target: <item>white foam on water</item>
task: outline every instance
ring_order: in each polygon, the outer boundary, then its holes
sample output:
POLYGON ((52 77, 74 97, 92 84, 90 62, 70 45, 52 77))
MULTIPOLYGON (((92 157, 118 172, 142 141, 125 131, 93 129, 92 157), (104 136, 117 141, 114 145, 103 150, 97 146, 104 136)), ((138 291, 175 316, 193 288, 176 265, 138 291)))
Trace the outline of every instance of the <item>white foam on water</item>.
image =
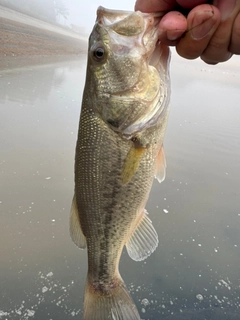
MULTIPOLYGON (((25 300, 24 300, 9 310, 0 310, 0 320, 29 320, 34 319, 37 315, 41 305, 45 305, 46 301, 50 304, 54 305, 55 307, 60 308, 62 313, 71 317, 77 316, 81 311, 81 309, 70 308, 66 302, 69 301, 70 291, 74 284, 74 281, 72 281, 67 285, 61 285, 60 281, 54 278, 53 272, 50 271, 46 274, 39 272, 36 280, 37 286, 38 284, 37 292, 27 292, 25 300)), ((79 306, 82 307, 82 305, 79 306)))

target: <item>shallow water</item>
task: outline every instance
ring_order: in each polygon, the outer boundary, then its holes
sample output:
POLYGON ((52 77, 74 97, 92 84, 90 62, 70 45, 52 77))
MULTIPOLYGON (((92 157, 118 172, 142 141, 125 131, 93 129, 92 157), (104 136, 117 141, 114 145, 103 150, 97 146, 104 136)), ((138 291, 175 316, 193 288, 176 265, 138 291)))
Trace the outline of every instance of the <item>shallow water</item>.
MULTIPOLYGON (((239 204, 240 168, 240 111, 239 104, 240 62, 238 58, 219 66, 208 66, 199 61, 189 62, 174 56, 171 65, 172 91, 170 119, 165 139, 165 150, 167 161, 167 178, 161 185, 155 182, 147 205, 147 209, 159 235, 160 244, 155 253, 144 262, 133 262, 124 251, 121 261, 120 271, 144 320, 167 319, 174 320, 239 319, 240 293, 240 208, 239 204)), ((0 107, 1 111, 0 126, 0 213, 1 217, 0 234, 1 243, 0 304, 0 319, 16 319, 57 320, 80 319, 87 266, 86 251, 81 251, 71 242, 68 230, 69 210, 73 193, 73 169, 75 146, 85 72, 85 56, 78 60, 27 66, 8 68, 0 73, 0 107)))

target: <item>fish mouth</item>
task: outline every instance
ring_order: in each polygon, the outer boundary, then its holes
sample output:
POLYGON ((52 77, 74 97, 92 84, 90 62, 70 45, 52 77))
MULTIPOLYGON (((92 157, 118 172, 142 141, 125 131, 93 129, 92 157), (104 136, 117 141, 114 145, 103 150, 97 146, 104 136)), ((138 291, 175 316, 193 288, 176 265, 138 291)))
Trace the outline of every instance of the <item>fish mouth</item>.
POLYGON ((139 54, 140 52, 148 64, 156 68, 160 73, 162 66, 165 72, 168 66, 169 58, 169 48, 158 41, 158 25, 164 13, 143 13, 139 11, 134 12, 130 11, 114 10, 107 9, 101 6, 97 10, 97 17, 96 22, 110 32, 112 31, 116 34, 124 37, 124 41, 123 45, 119 47, 131 50, 133 46, 136 46, 139 54))
MULTIPOLYGON (((158 39, 158 26, 162 17, 162 13, 147 13, 127 11, 111 10, 99 7, 97 11, 96 29, 99 34, 99 38, 106 44, 113 60, 113 69, 116 68, 117 74, 121 75, 121 65, 119 68, 119 60, 123 56, 127 57, 125 61, 132 67, 133 73, 129 74, 121 90, 118 85, 110 91, 108 85, 101 93, 113 107, 111 108, 105 108, 100 111, 102 117, 112 129, 126 139, 131 139, 138 132, 149 127, 154 126, 167 108, 169 101, 170 84, 169 69, 170 52, 168 47, 162 44, 158 39), (118 60, 118 64, 114 63, 118 60)), ((119 79, 124 79, 124 75, 119 79)))

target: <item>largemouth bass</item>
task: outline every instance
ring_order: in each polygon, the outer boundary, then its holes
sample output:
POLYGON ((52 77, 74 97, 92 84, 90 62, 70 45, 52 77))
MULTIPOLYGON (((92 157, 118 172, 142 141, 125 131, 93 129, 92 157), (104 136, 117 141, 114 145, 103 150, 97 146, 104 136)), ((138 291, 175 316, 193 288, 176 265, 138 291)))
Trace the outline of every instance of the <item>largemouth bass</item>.
POLYGON ((158 237, 145 208, 154 177, 160 181, 164 180, 166 163, 162 146, 167 122, 170 91, 169 68, 169 49, 158 41, 158 32, 157 28, 161 15, 136 12, 114 11, 99 7, 95 25, 89 39, 88 61, 85 87, 83 97, 75 161, 75 193, 72 206, 70 224, 71 236, 75 244, 81 248, 88 247, 88 271, 85 290, 83 320, 139 320, 140 316, 119 273, 119 261, 124 245, 130 257, 137 261, 145 259, 154 251, 158 244, 158 237))

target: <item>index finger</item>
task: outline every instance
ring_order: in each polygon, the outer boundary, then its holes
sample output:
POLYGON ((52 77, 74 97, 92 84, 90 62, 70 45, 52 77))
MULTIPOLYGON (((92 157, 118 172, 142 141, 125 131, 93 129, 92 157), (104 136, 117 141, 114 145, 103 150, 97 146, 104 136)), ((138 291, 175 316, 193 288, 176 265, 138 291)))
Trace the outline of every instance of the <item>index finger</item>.
POLYGON ((167 11, 171 10, 175 7, 176 3, 176 0, 137 0, 135 4, 135 10, 139 10, 143 12, 149 12, 147 13, 156 12, 167 11))

